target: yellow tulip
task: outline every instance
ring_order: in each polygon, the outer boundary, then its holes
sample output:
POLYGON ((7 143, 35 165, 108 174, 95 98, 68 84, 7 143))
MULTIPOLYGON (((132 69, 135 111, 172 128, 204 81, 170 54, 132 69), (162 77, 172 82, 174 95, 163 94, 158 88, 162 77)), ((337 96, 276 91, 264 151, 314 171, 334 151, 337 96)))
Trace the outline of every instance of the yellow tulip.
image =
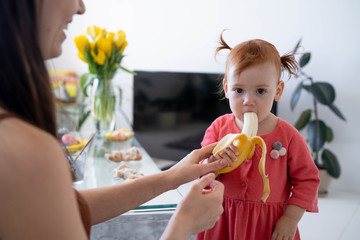
POLYGON ((97 54, 93 51, 91 51, 91 54, 95 62, 100 65, 104 65, 106 58, 105 52, 99 49, 98 48, 98 52, 97 54))
POLYGON ((83 61, 89 65, 89 72, 96 74, 100 74, 106 78, 111 78, 115 73, 118 69, 122 59, 122 53, 128 45, 125 32, 121 30, 116 32, 107 32, 105 28, 101 28, 97 26, 93 25, 86 28, 86 34, 74 38, 75 43, 78 50, 77 56, 83 61))
POLYGON ((99 34, 101 29, 98 27, 94 25, 90 26, 89 26, 86 31, 87 31, 87 33, 88 35, 93 37, 95 39, 99 34))
POLYGON ((115 35, 116 34, 112 32, 108 32, 107 31, 106 36, 105 38, 111 41, 113 41, 113 39, 115 35))
POLYGON ((100 30, 100 34, 99 35, 103 37, 105 37, 105 36, 107 32, 105 28, 100 30))
POLYGON ((104 38, 99 38, 96 44, 97 44, 97 48, 100 50, 101 50, 105 53, 110 57, 111 56, 112 46, 112 41, 108 39, 104 38))
POLYGON ((122 47, 120 46, 123 45, 126 40, 125 41, 126 36, 125 32, 121 30, 119 31, 115 34, 115 35, 113 40, 116 47, 118 48, 122 47))
POLYGON ((79 52, 77 54, 79 58, 83 61, 87 63, 87 62, 85 58, 83 53, 79 52))
POLYGON ((128 44, 127 40, 125 40, 120 50, 118 51, 121 53, 124 51, 128 44))
POLYGON ((95 48, 96 43, 95 42, 91 42, 89 43, 90 45, 90 49, 92 52, 95 48))
POLYGON ((86 36, 85 35, 81 35, 74 38, 74 39, 77 49, 78 47, 79 52, 84 53, 88 44, 89 44, 89 42, 86 36))

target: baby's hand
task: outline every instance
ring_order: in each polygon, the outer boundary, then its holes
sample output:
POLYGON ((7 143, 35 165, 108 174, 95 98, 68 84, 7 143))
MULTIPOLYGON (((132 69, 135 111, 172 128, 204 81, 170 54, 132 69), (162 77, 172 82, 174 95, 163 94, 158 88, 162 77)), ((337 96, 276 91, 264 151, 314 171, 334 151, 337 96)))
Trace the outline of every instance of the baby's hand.
POLYGON ((232 167, 233 166, 233 162, 237 160, 237 155, 238 157, 239 153, 236 147, 232 144, 230 144, 226 149, 219 154, 215 156, 213 154, 208 160, 209 164, 210 163, 220 159, 222 159, 226 160, 227 164, 226 166, 232 167))
POLYGON ((294 239, 295 233, 296 235, 297 226, 298 222, 293 219, 286 216, 283 216, 279 218, 275 226, 275 228, 272 235, 271 240, 284 240, 282 239, 290 240, 294 239))

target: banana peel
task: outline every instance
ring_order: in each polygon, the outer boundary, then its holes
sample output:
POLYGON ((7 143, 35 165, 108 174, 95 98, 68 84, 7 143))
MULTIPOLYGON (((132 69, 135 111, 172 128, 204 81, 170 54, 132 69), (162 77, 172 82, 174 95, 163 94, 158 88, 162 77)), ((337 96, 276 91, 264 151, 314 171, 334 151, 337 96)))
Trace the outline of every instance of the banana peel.
POLYGON ((244 124, 243 129, 241 134, 229 134, 222 138, 215 147, 212 152, 214 156, 218 155, 224 150, 232 143, 237 149, 239 153, 237 157, 237 161, 234 162, 232 167, 228 166, 214 172, 217 174, 221 174, 226 173, 232 171, 238 167, 247 159, 251 159, 255 152, 255 144, 259 145, 262 150, 262 153, 258 168, 261 176, 263 180, 264 186, 263 194, 260 200, 265 203, 270 193, 269 179, 265 172, 266 146, 264 141, 260 136, 255 136, 257 132, 258 125, 258 121, 256 113, 250 112, 244 114, 244 124))

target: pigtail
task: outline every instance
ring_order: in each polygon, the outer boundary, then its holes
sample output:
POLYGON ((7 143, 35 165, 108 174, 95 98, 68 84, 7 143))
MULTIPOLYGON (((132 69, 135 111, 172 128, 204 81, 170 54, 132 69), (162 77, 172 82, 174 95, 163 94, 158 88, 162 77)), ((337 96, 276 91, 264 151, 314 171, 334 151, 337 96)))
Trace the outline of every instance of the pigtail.
POLYGON ((222 33, 228 29, 224 29, 224 31, 223 29, 220 35, 220 40, 217 42, 221 45, 217 47, 215 53, 215 57, 216 59, 216 55, 220 52, 219 51, 226 49, 232 50, 232 49, 224 40, 222 35, 224 34, 222 33))
POLYGON ((297 76, 299 69, 299 67, 297 61, 296 61, 294 56, 292 53, 288 53, 280 57, 281 63, 281 69, 282 71, 286 70, 288 72, 289 76, 290 79, 291 75, 296 76, 297 76))

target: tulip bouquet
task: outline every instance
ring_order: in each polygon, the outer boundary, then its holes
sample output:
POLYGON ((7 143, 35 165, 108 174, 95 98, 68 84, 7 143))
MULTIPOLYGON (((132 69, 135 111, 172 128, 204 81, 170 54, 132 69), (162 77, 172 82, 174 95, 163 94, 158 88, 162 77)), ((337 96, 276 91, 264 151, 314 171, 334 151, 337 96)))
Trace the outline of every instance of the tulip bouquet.
POLYGON ((87 98, 86 88, 90 85, 92 85, 94 79, 98 78, 102 80, 112 80, 117 70, 120 69, 135 75, 136 73, 129 70, 121 66, 120 64, 124 56, 123 52, 128 44, 126 38, 125 32, 121 30, 116 33, 109 32, 94 25, 87 28, 87 35, 80 35, 74 38, 74 40, 78 50, 78 57, 89 65, 89 73, 84 74, 81 78, 80 84, 84 94, 87 98))
POLYGON ((87 90, 88 86, 92 86, 93 90, 91 107, 92 113, 97 129, 106 128, 106 130, 111 130, 114 128, 115 96, 112 84, 112 79, 119 68, 134 75, 137 74, 121 66, 120 64, 125 55, 123 53, 128 44, 126 40, 126 34, 121 30, 116 33, 110 32, 93 25, 88 27, 85 35, 80 35, 74 38, 75 43, 78 50, 78 57, 88 64, 89 72, 81 76, 80 81, 80 86, 85 97, 88 97, 87 90), (110 125, 103 128, 101 125, 110 125))

